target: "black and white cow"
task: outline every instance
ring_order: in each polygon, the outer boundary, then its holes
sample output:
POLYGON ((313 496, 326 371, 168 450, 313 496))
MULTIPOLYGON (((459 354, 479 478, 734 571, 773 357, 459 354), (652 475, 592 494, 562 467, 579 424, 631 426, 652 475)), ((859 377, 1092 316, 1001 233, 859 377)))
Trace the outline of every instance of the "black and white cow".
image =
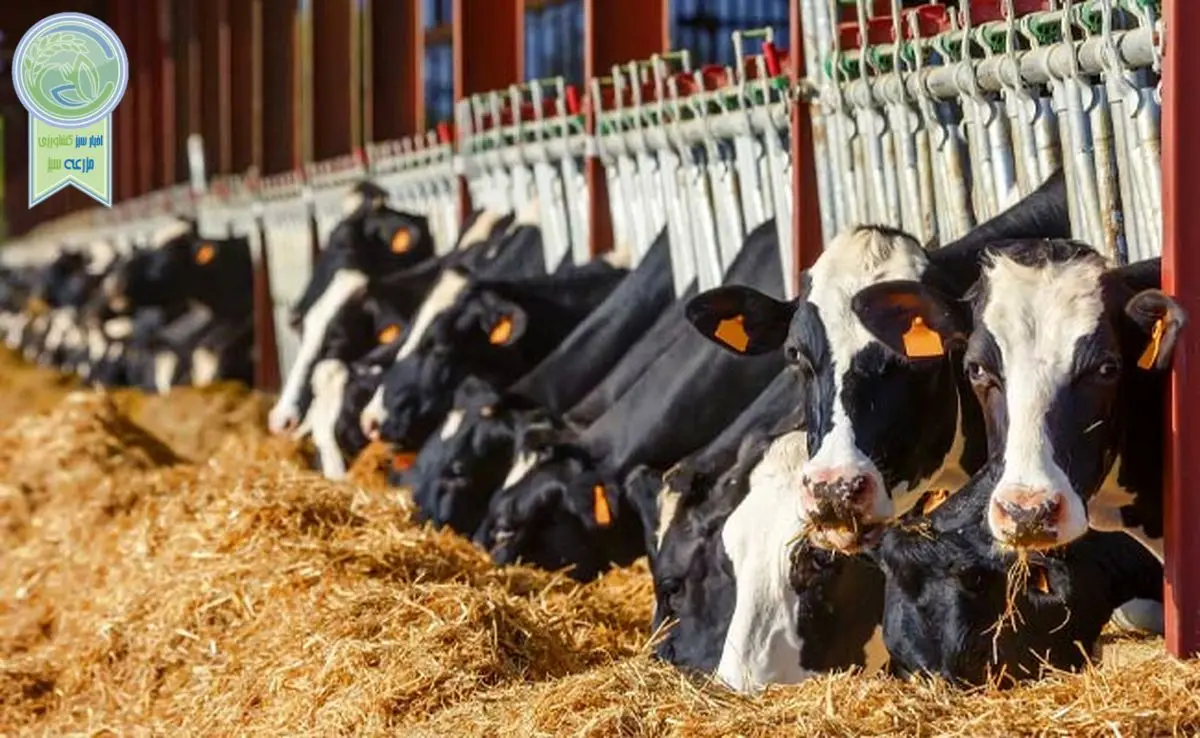
MULTIPOLYGON (((1059 547, 1082 536, 1088 528, 1127 531, 1161 558, 1165 381, 1175 341, 1187 318, 1181 306, 1160 291, 1160 265, 1157 259, 1111 270, 1101 255, 1082 243, 1060 240, 1032 240, 1001 244, 990 250, 979 283, 971 294, 971 314, 955 313, 962 322, 957 330, 970 332, 965 361, 972 388, 985 413, 990 446, 1005 462, 986 515, 993 535, 1005 546, 1033 550, 1059 547)), ((916 310, 946 309, 943 297, 901 284, 892 291, 916 310)), ((895 321, 881 314, 875 330, 886 336, 895 321)))
MULTIPOLYGON (((713 439, 763 390, 780 370, 783 362, 775 355, 748 362, 733 358, 687 331, 644 371, 639 379, 598 420, 577 434, 554 433, 532 446, 517 440, 517 456, 503 487, 492 497, 488 515, 473 538, 499 561, 521 560, 551 569, 575 563, 574 577, 594 574, 612 563, 621 564, 645 552, 645 537, 638 537, 638 548, 610 547, 613 527, 635 529, 642 536, 640 517, 623 512, 628 504, 620 490, 625 477, 640 464, 664 470, 713 439), (604 499, 613 512, 607 525, 596 527, 590 508, 604 509, 604 499)), ((752 233, 730 268, 727 278, 779 294, 783 291, 775 232, 770 222, 752 233)), ((622 543, 633 539, 631 534, 620 538, 622 543)))
POLYGON ((450 307, 433 319, 410 353, 407 340, 395 363, 385 374, 381 394, 386 413, 380 431, 382 438, 404 450, 418 450, 451 410, 454 387, 468 375, 474 374, 498 387, 508 387, 558 347, 581 322, 606 299, 629 272, 599 260, 563 273, 519 279, 471 279, 450 307))
POLYGON ((513 439, 526 414, 545 412, 559 418, 614 366, 634 342, 674 300, 670 256, 664 232, 634 269, 551 353, 503 394, 476 377, 457 388, 454 403, 439 431, 421 446, 412 477, 414 496, 423 517, 468 535, 474 532, 486 510, 491 493, 498 489, 513 461, 513 439))
MULTIPOLYGON (((277 400, 268 417, 269 430, 277 433, 292 430, 304 420, 309 405, 313 369, 320 359, 330 331, 338 320, 351 324, 358 312, 343 309, 347 303, 370 295, 378 301, 393 304, 395 311, 409 320, 438 277, 440 263, 435 257, 433 239, 425 217, 396 211, 387 207, 381 194, 368 182, 361 182, 348 194, 343 220, 336 225, 314 266, 312 276, 291 312, 291 324, 301 335, 300 346, 277 400), (380 285, 385 279, 392 280, 386 289, 380 285)), ((353 326, 342 326, 342 333, 351 332, 353 326)))
POLYGON ((624 488, 643 514, 643 524, 656 598, 652 630, 667 629, 655 650, 659 658, 684 668, 710 673, 717 667, 735 603, 736 592, 731 563, 720 535, 727 518, 746 496, 749 474, 776 428, 793 430, 803 424, 803 417, 784 417, 796 404, 797 383, 784 370, 736 419, 702 449, 679 462, 665 473, 641 465, 626 478, 624 488))
POLYGON ((1003 475, 1003 462, 995 458, 963 488, 945 500, 934 492, 885 532, 879 546, 871 554, 887 577, 883 637, 891 658, 891 671, 902 676, 920 673, 939 675, 953 682, 970 684, 1005 683, 1039 677, 1045 668, 1077 669, 1086 665, 1095 650, 1100 632, 1116 608, 1131 600, 1162 600, 1162 566, 1141 544, 1123 533, 1091 531, 1054 552, 1029 554, 1029 577, 1016 581, 1009 611, 1009 573, 1016 555, 997 550, 985 520, 991 492, 1003 475))
POLYGON ((170 376, 176 381, 189 376, 193 356, 179 354, 180 348, 170 343, 183 339, 191 349, 197 348, 197 324, 206 324, 206 330, 219 331, 233 340, 219 341, 226 356, 217 360, 229 373, 218 378, 250 382, 252 378, 251 364, 241 359, 252 354, 253 341, 252 318, 253 310, 252 261, 247 238, 208 239, 200 236, 193 220, 180 219, 159 232, 152 240, 158 246, 137 250, 109 271, 102 283, 103 294, 113 315, 131 315, 148 308, 162 309, 166 325, 178 324, 165 348, 160 346, 154 373, 159 380, 151 383, 162 392, 165 377, 170 376))
POLYGON ((1067 235, 1069 226, 1065 180, 1060 173, 1019 203, 953 244, 929 252, 904 233, 885 227, 860 227, 838 235, 803 275, 800 298, 786 303, 744 287, 721 287, 698 296, 688 306, 689 318, 704 336, 741 357, 781 352, 807 385, 808 428, 804 462, 794 464, 794 476, 786 483, 797 490, 806 524, 815 543, 832 549, 853 552, 885 521, 908 508, 922 492, 934 486, 957 488, 983 463, 986 453, 984 425, 955 357, 955 345, 944 345, 929 325, 914 323, 902 333, 914 349, 905 355, 890 350, 869 331, 854 311, 854 298, 863 289, 882 282, 910 279, 948 295, 963 295, 977 277, 982 248, 996 238, 1067 235))

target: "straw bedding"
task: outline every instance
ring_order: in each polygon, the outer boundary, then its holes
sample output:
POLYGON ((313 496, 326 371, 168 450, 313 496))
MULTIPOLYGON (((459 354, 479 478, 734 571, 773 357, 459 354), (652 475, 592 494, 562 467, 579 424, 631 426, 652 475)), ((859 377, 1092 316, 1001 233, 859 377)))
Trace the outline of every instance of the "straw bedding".
POLYGON ((698 735, 1161 735, 1200 732, 1200 663, 1179 663, 1163 655, 1160 642, 1113 637, 1102 666, 1082 675, 1059 675, 1016 690, 963 692, 936 681, 908 683, 854 674, 834 674, 748 700, 656 664, 647 656, 652 593, 644 562, 582 587, 559 575, 519 568, 496 570, 466 540, 414 525, 408 500, 381 484, 388 454, 372 447, 354 467, 348 484, 328 483, 306 469, 300 449, 262 433, 263 398, 233 387, 177 391, 164 398, 81 392, 47 372, 26 368, 5 357, 0 372, 0 408, 6 412, 0 448, 0 732, 16 735, 329 735, 386 732, 405 735, 698 735))

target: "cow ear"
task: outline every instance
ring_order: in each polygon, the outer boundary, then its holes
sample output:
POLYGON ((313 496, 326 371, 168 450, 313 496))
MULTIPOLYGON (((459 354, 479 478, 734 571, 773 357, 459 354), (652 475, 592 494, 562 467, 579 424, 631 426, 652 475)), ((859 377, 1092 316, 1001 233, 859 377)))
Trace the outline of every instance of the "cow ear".
POLYGON ((496 346, 510 346, 516 343, 525 333, 528 319, 526 312, 520 307, 513 303, 503 300, 495 300, 490 302, 480 315, 480 325, 488 337, 489 343, 496 346))
POLYGON ((950 301, 935 290, 917 281, 900 280, 874 284, 858 292, 852 300, 852 309, 861 322, 876 338, 895 352, 912 360, 940 358, 946 354, 949 346, 964 341, 966 332, 965 322, 951 305, 950 301))
POLYGON ((1157 289, 1147 289, 1138 293, 1127 302, 1125 309, 1126 313, 1130 318, 1149 339, 1138 361, 1138 367, 1148 370, 1164 370, 1169 367, 1179 332, 1187 322, 1186 312, 1174 299, 1157 289))
POLYGON ((785 341, 796 304, 776 300, 752 288, 744 286, 723 286, 702 293, 691 299, 686 307, 686 317, 702 335, 728 351, 743 355, 758 355, 778 349, 785 341))

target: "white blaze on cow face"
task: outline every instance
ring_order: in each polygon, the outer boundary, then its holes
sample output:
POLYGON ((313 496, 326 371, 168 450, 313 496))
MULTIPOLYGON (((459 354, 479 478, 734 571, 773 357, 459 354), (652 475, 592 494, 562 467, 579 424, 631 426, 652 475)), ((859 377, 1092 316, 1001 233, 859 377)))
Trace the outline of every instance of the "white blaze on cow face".
POLYGON ((1055 460, 1055 448, 1045 423, 1057 394, 1072 382, 1078 340, 1096 331, 1104 308, 1100 280, 1105 266, 1096 259, 1025 266, 1000 255, 984 268, 983 277, 989 286, 980 324, 995 340, 1003 365, 1006 411, 1008 428, 1003 450, 1004 470, 992 494, 987 521, 994 536, 1003 543, 1011 542, 1016 530, 1004 507, 1051 510, 1046 533, 1053 534, 1060 545, 1082 536, 1089 524, 1082 500, 1074 491, 1068 476, 1055 460))
POLYGON ((174 352, 168 351, 160 351, 155 355, 154 364, 154 385, 158 393, 165 395, 170 391, 178 362, 178 358, 174 352))
POLYGON ((108 344, 102 331, 95 327, 89 327, 87 332, 88 338, 88 357, 91 362, 97 362, 104 357, 108 344))
POLYGON ((818 506, 817 491, 824 484, 862 480, 861 522, 869 524, 886 520, 910 507, 924 489, 886 489, 881 473, 868 455, 859 448, 844 397, 846 376, 856 355, 878 341, 862 323, 851 307, 854 296, 868 286, 890 280, 919 280, 928 265, 927 255, 917 242, 906 236, 889 234, 869 229, 857 229, 841 234, 830 243, 810 270, 810 289, 807 300, 819 313, 828 345, 833 381, 830 427, 797 478, 802 510, 809 516, 818 506))
POLYGON ((443 423, 439 433, 439 438, 443 441, 447 441, 454 437, 461 428, 465 415, 465 411, 461 409, 453 409, 447 415, 446 419, 443 423))
POLYGON ((339 270, 334 275, 329 284, 304 316, 301 341, 297 354, 277 403, 270 412, 268 420, 269 429, 274 433, 280 433, 299 423, 299 398, 311 366, 315 360, 322 345, 329 325, 343 305, 355 294, 367 285, 368 279, 366 275, 356 270, 339 270))
POLYGON ((116 341, 121 341, 128 338, 132 335, 134 326, 133 320, 128 317, 120 317, 107 320, 104 324, 103 329, 104 334, 108 339, 116 341))
POLYGON ((193 387, 206 387, 215 382, 218 376, 220 364, 219 356, 212 349, 198 348, 192 354, 191 376, 193 387))
POLYGON ((335 428, 343 405, 345 387, 350 373, 344 363, 336 360, 323 360, 314 367, 311 384, 313 399, 306 420, 319 456, 323 475, 330 480, 344 480, 347 471, 343 455, 336 439, 335 428))
POLYGON ((670 485, 664 484, 659 491, 657 498, 658 524, 655 535, 656 547, 661 550, 664 538, 675 518, 681 496, 679 492, 672 489, 670 485))
POLYGON ((149 239, 149 244, 151 248, 158 248, 166 244, 171 241, 186 235, 192 232, 192 226, 188 221, 182 220, 173 220, 158 229, 152 233, 149 239))
POLYGON ((505 478, 502 489, 507 489, 512 487, 518 483, 530 473, 537 465, 539 461, 539 457, 537 453, 528 451, 518 451, 514 462, 505 478))
POLYGON ((22 312, 16 316, 8 327, 5 344, 11 350, 15 350, 19 349, 25 330, 30 325, 30 317, 22 312))
MULTIPOLYGON (((423 337, 434 320, 451 306, 468 285, 468 278, 454 270, 446 270, 439 277, 437 282, 419 308, 411 329, 398 350, 396 360, 398 362, 415 353, 423 337)), ((387 418, 387 413, 383 398, 384 390, 382 384, 376 391, 360 416, 360 424, 365 435, 375 439, 387 418)))
POLYGON ((804 527, 793 485, 800 466, 806 459, 807 440, 802 430, 781 436, 771 443, 761 460, 751 472, 747 496, 728 517, 722 530, 722 540, 733 568, 736 590, 735 606, 716 673, 717 677, 731 688, 743 692, 754 692, 769 684, 797 683, 812 674, 800 666, 800 643, 795 622, 796 595, 790 586, 788 543, 800 535, 804 527))
POLYGON ((487 240, 490 236, 496 224, 502 218, 501 213, 491 210, 484 210, 479 213, 469 229, 461 236, 456 247, 459 251, 465 249, 487 240))
POLYGON ((345 217, 352 215, 362 208, 365 202, 365 198, 361 192, 351 190, 344 196, 342 203, 341 213, 345 217))

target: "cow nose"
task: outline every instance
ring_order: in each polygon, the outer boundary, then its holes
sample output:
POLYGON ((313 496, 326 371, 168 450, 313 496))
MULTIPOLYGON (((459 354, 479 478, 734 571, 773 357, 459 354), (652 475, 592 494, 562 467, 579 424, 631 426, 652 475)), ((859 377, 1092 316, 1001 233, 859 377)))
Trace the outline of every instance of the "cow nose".
POLYGON ((874 484, 868 474, 834 470, 835 471, 803 476, 801 481, 802 491, 811 522, 817 525, 852 527, 862 515, 870 503, 874 484))
POLYGON ((1024 487, 1012 487, 998 490, 989 511, 989 520, 994 534, 1000 541, 1013 547, 1038 549, 1052 547, 1057 543, 1060 520, 1065 506, 1063 494, 1054 491, 1024 487))

